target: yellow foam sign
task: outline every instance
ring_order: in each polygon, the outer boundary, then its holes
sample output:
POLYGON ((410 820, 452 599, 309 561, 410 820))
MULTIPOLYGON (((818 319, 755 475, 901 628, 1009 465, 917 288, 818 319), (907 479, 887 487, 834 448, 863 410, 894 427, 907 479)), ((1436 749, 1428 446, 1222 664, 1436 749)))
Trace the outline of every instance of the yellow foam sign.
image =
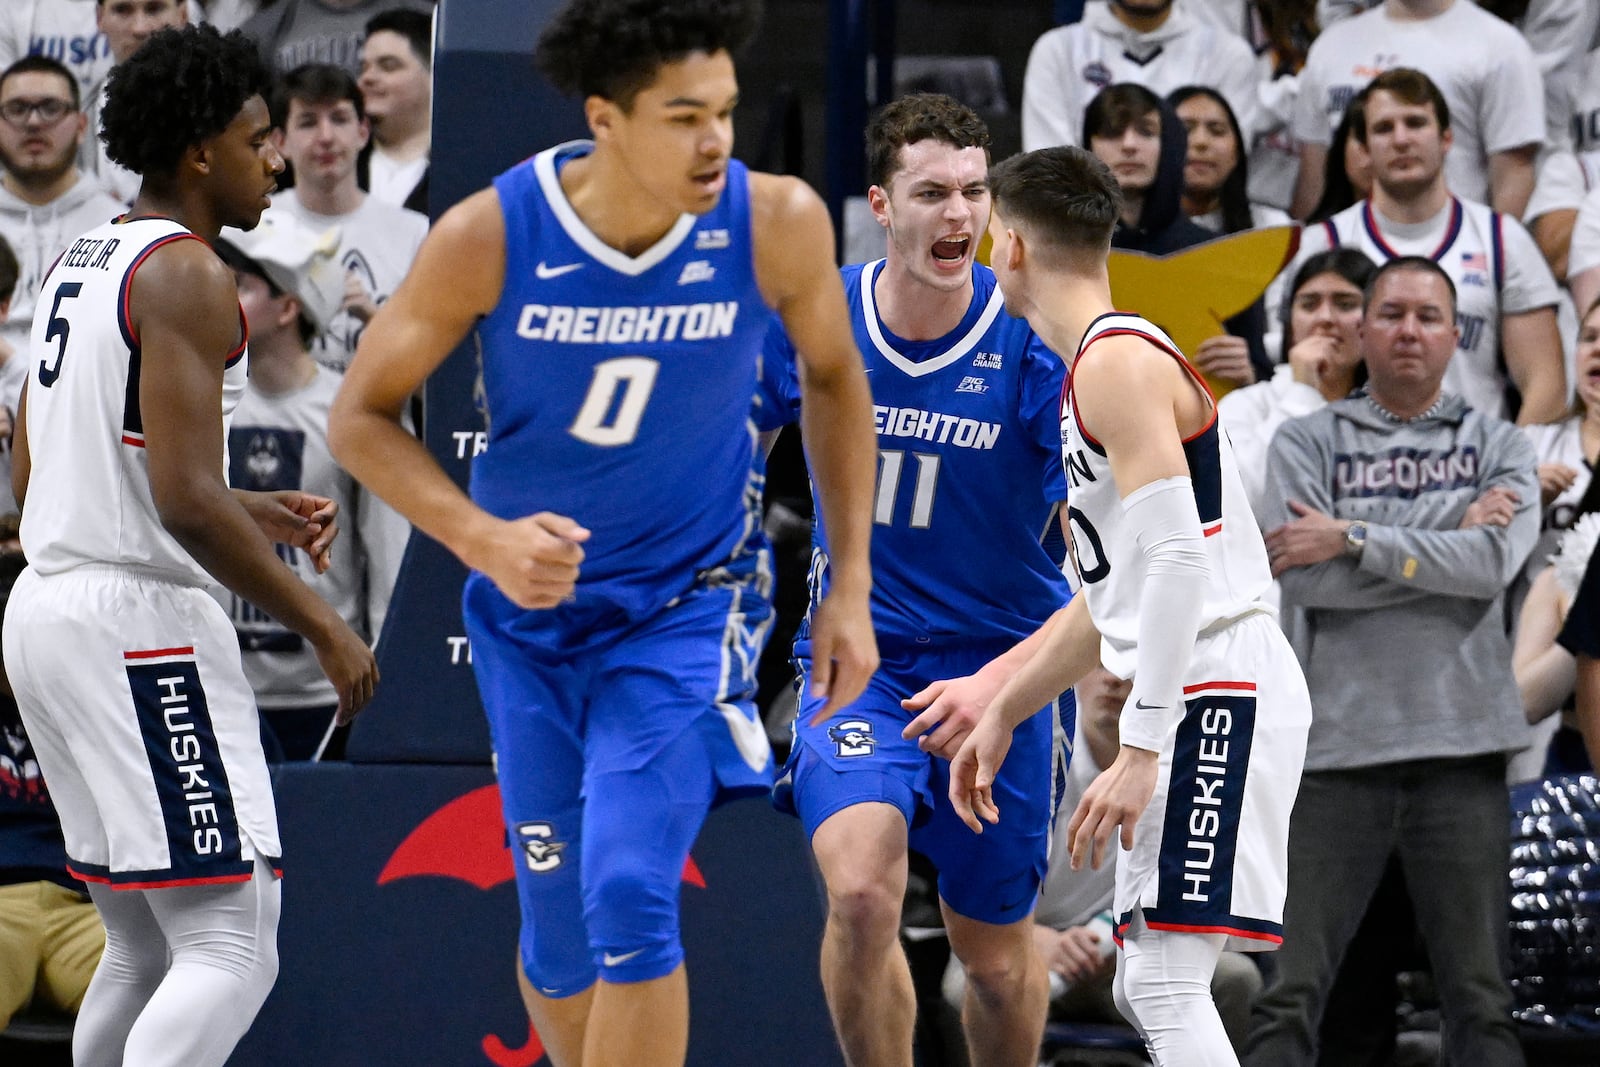
MULTIPOLYGON (((1300 227, 1292 225, 1249 230, 1225 236, 1163 256, 1113 249, 1108 260, 1113 303, 1119 310, 1139 314, 1165 331, 1185 354, 1193 353, 1204 339, 1225 334, 1224 320, 1249 309, 1298 250, 1300 227)), ((1207 383, 1217 397, 1234 388, 1233 384, 1207 376, 1207 383)))

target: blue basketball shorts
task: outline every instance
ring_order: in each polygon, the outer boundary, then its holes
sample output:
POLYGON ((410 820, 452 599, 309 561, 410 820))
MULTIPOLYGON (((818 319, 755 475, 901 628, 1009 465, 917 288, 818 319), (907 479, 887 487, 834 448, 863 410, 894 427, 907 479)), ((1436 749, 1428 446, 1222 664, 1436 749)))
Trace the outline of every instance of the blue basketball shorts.
POLYGON ((904 740, 901 733, 912 717, 899 703, 935 680, 970 675, 1008 646, 965 642, 958 646, 889 643, 880 648, 880 667, 859 699, 816 727, 809 722, 824 702, 809 695, 810 658, 808 641, 796 643, 801 699, 793 749, 773 795, 777 808, 800 816, 808 838, 832 815, 855 804, 879 802, 895 805, 907 820, 910 848, 926 856, 938 869, 940 898, 961 916, 993 924, 1010 924, 1031 914, 1045 870, 1055 803, 1061 793, 1075 714, 1071 690, 1017 728, 1009 755, 993 787, 1002 814, 1000 823, 976 836, 956 815, 948 799, 949 761, 920 751, 916 739, 904 740))
POLYGON ((649 617, 606 634, 555 636, 547 622, 510 605, 488 579, 476 573, 468 579, 464 603, 475 673, 490 727, 521 910, 520 960, 531 983, 546 997, 578 994, 601 977, 613 983, 649 981, 670 974, 683 959, 678 912, 680 880, 693 843, 709 810, 720 801, 769 791, 773 772, 770 746, 753 704, 756 666, 770 620, 770 604, 753 581, 698 586, 649 617))

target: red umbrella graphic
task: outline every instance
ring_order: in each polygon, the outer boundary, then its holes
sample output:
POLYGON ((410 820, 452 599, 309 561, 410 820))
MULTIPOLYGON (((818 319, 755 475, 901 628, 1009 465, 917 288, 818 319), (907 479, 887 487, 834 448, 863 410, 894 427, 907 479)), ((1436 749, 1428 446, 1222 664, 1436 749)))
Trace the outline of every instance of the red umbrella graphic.
MULTIPOLYGON (((513 863, 502 814, 498 786, 488 784, 451 801, 424 819, 396 848, 377 879, 380 886, 405 878, 428 876, 450 878, 466 882, 481 890, 489 890, 513 879, 513 863)), ((486 1035, 480 1043, 484 1054, 495 1067, 532 1067, 544 1054, 543 1044, 530 1023, 528 1040, 521 1048, 510 1048, 495 1034, 486 1035)), ((706 884, 702 873, 691 857, 686 861, 681 878, 685 883, 704 889, 706 884)))

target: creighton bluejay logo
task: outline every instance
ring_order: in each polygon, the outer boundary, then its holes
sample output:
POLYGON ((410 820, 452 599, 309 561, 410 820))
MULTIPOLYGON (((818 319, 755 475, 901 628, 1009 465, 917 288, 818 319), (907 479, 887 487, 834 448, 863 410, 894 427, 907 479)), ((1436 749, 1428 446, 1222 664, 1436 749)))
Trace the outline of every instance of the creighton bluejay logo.
POLYGON ((563 863, 562 855, 566 846, 564 842, 554 840, 554 827, 548 822, 538 821, 518 824, 517 829, 527 868, 537 873, 547 873, 556 869, 563 863))
POLYGON ((862 720, 849 720, 829 726, 828 737, 836 744, 836 754, 840 757, 862 757, 872 755, 875 749, 875 742, 872 723, 862 720))

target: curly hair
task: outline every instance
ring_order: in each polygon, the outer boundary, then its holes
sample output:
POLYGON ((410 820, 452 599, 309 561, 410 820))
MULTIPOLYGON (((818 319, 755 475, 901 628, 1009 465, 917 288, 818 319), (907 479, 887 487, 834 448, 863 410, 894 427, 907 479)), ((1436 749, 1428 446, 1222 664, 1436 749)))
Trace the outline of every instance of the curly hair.
POLYGON ((886 106, 870 123, 866 131, 869 184, 886 187, 891 177, 900 168, 900 150, 911 144, 930 139, 959 148, 983 148, 986 158, 991 144, 988 128, 974 111, 947 95, 932 93, 913 93, 898 99, 886 106))
POLYGON ((606 98, 629 111, 637 94, 652 83, 661 65, 677 61, 694 52, 738 52, 755 32, 761 13, 759 0, 571 0, 542 31, 535 53, 536 66, 563 93, 606 98))
POLYGON ((222 36, 210 24, 161 30, 110 73, 100 135, 110 159, 140 175, 169 175, 175 172, 184 152, 225 130, 252 96, 265 96, 271 86, 271 76, 254 43, 237 30, 222 36))

